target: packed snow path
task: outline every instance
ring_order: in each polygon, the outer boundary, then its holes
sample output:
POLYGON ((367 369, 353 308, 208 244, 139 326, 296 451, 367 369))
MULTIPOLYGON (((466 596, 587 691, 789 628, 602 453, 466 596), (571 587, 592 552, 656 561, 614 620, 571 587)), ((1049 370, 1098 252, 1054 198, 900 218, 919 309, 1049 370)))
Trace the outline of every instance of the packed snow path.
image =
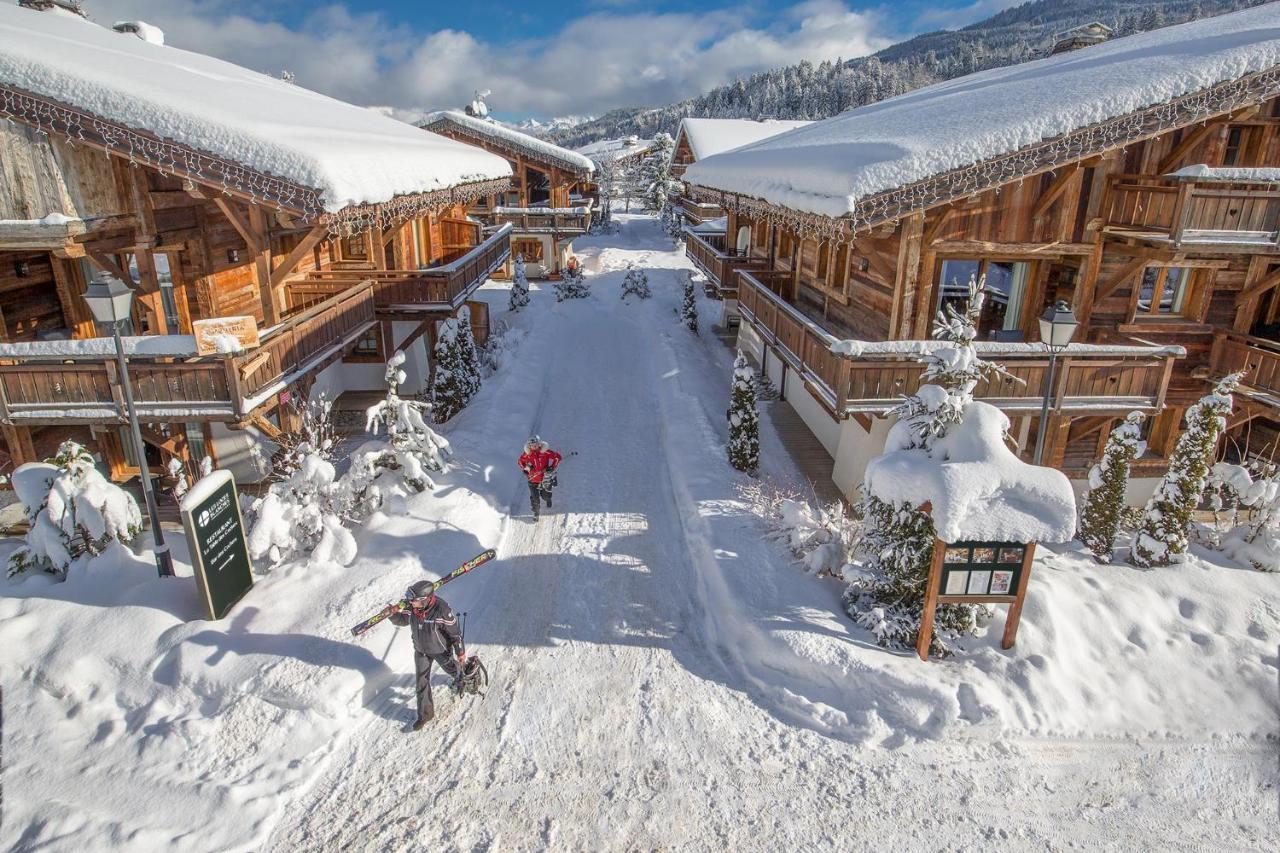
MULTIPOLYGON (((596 291, 590 300, 554 305, 548 289, 534 295, 532 334, 490 398, 484 440, 460 441, 460 457, 504 437, 513 456, 525 426, 496 417, 515 396, 534 401, 532 428, 568 454, 554 508, 533 524, 523 483, 509 477, 510 510, 496 564, 447 590, 455 608, 469 610, 470 649, 486 659, 494 682, 485 698, 454 700, 437 675, 437 720, 422 733, 408 733, 407 635, 385 632, 369 642, 376 655, 390 642, 400 681, 329 761, 327 771, 289 805, 269 849, 849 849, 902 841, 920 846, 1067 846, 1100 842, 1137 850, 1162 837, 1184 847, 1245 848, 1259 844, 1272 817, 1246 780, 1270 773, 1268 749, 1249 744, 1022 739, 907 743, 887 730, 881 747, 867 748, 818 713, 806 724, 793 708, 810 701, 768 684, 787 684, 795 660, 755 660, 746 668, 726 642, 742 637, 719 620, 732 620, 682 509, 681 432, 707 427, 672 418, 681 370, 726 386, 728 353, 709 333, 692 343, 673 316, 677 275, 663 270, 685 264, 648 219, 629 221, 622 235, 590 241, 584 251, 596 291), (649 304, 621 305, 616 291, 627 260, 647 269, 656 295, 649 304), (675 351, 701 359, 676 366, 675 351)), ((505 458, 465 460, 481 468, 513 464, 505 458)), ((709 416, 724 406, 719 397, 705 402, 709 416)))

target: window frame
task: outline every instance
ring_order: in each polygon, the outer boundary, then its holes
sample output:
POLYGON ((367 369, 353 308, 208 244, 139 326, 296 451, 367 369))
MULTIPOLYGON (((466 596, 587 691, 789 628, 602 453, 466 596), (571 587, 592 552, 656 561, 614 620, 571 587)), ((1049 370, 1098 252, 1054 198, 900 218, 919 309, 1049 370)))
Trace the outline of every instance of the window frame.
POLYGON ((1201 294, 1207 269, 1201 267, 1170 264, 1147 264, 1133 283, 1128 316, 1128 324, 1179 322, 1199 322, 1201 294), (1158 309, 1164 302, 1164 293, 1170 270, 1178 270, 1185 274, 1179 310, 1164 313, 1158 309), (1154 270, 1156 274, 1150 306, 1144 310, 1140 304, 1143 286, 1148 274, 1154 270))

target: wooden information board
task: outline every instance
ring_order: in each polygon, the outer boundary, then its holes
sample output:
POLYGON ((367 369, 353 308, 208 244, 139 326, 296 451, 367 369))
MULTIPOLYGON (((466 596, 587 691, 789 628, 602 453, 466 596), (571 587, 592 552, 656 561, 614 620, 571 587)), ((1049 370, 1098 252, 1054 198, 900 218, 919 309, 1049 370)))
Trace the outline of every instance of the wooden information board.
POLYGON ((980 604, 989 603, 1010 605, 1001 648, 1010 649, 1014 644, 1035 551, 1035 543, 985 542, 966 542, 946 543, 936 539, 926 590, 923 616, 917 640, 917 652, 922 660, 927 660, 932 638, 935 612, 938 604, 980 604))

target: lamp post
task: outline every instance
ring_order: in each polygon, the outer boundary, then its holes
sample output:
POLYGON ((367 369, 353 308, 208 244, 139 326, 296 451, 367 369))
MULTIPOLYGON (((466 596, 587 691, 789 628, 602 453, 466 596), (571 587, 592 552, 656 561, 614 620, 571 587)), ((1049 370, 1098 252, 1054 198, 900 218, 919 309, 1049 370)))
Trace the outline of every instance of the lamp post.
POLYGON ((1067 348, 1078 326, 1078 321, 1065 300, 1058 300, 1056 304, 1046 309, 1039 319, 1041 341, 1049 352, 1049 365, 1043 391, 1043 404, 1038 429, 1034 461, 1039 466, 1042 462, 1048 415, 1058 354, 1067 348))
POLYGON ((169 549, 164 540, 144 446, 136 413, 120 329, 122 322, 129 318, 134 294, 132 289, 117 278, 103 271, 86 288, 85 299, 95 320, 111 328, 115 344, 120 383, 131 428, 135 454, 139 462, 141 485, 151 525, 158 572, 161 577, 171 576, 175 574, 169 549))

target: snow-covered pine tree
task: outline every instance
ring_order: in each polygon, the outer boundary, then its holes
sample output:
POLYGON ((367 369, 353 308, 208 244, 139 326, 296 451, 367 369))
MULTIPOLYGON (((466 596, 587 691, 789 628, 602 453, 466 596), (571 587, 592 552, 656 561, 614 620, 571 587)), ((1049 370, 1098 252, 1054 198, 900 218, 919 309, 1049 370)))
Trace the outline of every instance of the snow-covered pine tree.
POLYGON ((1089 473, 1090 488, 1081 515, 1078 539, 1090 549, 1098 563, 1110 563, 1125 504, 1125 493, 1132 461, 1144 452, 1146 443, 1141 440, 1141 426, 1145 416, 1139 412, 1133 412, 1110 433, 1102 459, 1089 473))
MULTIPOLYGON (((478 391, 481 384, 479 361, 470 325, 469 309, 464 305, 456 316, 443 321, 435 348, 436 364, 431 395, 435 423, 445 423, 461 411, 478 391)), ((399 372, 399 364, 403 362, 403 354, 397 352, 400 362, 388 363, 388 383, 393 369, 399 372)))
POLYGON ((9 576, 34 569, 63 575, 80 556, 101 554, 113 540, 128 544, 142 530, 142 516, 132 496, 105 478, 96 468, 92 456, 77 442, 67 441, 62 443, 56 456, 44 462, 23 464, 12 473, 11 482, 29 524, 23 545, 10 556, 9 576))
POLYGON ((674 149, 674 141, 670 135, 664 132, 656 135, 654 142, 643 162, 641 169, 641 194, 647 208, 652 211, 661 211, 668 202, 671 195, 680 191, 681 183, 673 178, 670 173, 671 160, 674 149))
POLYGON ((694 333, 698 333, 698 314, 692 274, 686 270, 684 277, 682 302, 680 312, 681 321, 694 333))
POLYGON ((1185 416, 1185 429, 1178 439, 1166 473, 1145 508, 1141 524, 1132 541, 1130 561, 1140 567, 1165 566, 1177 561, 1187 551, 1192 516, 1203 495, 1213 457, 1233 406, 1232 395, 1244 374, 1236 373, 1223 378, 1211 393, 1189 408, 1185 416))
MULTIPOLYGON (((865 520, 865 531, 860 550, 865 560, 861 577, 854 578, 844 593, 844 606, 852 618, 873 633, 881 645, 907 647, 916 642, 936 536, 931 516, 914 503, 890 503, 867 492, 857 511, 865 520)), ((920 357, 925 366, 920 390, 893 411, 912 438, 910 447, 928 449, 963 419, 965 408, 973 399, 973 390, 983 378, 1006 374, 1001 366, 982 360, 972 346, 984 298, 984 281, 970 280, 968 308, 963 315, 948 304, 934 319, 933 337, 947 344, 920 357)), ((931 653, 949 654, 945 638, 974 632, 981 609, 971 605, 941 605, 937 608, 931 653)))
POLYGON ((759 467, 759 448, 758 417, 754 373, 740 349, 735 358, 730 405, 727 414, 729 429, 728 456, 733 468, 753 474, 759 467))
POLYGON ((553 286, 557 302, 561 302, 565 300, 587 298, 590 294, 590 288, 586 281, 585 276, 580 266, 573 269, 566 269, 561 280, 555 282, 553 286))
POLYGON ((399 396, 398 388, 405 378, 400 366, 404 360, 404 354, 398 351, 388 363, 385 377, 388 387, 386 397, 366 411, 366 431, 375 436, 385 429, 387 439, 367 442, 352 454, 350 468, 341 485, 351 514, 363 516, 382 508, 389 495, 403 496, 435 488, 429 473, 446 470, 450 444, 427 425, 432 409, 431 404, 399 396))
POLYGON ((509 301, 509 310, 517 311, 528 305, 530 300, 528 278, 522 253, 517 253, 514 262, 511 291, 509 301))
POLYGON ((621 297, 624 301, 628 296, 633 295, 641 299, 647 299, 651 297, 651 292, 646 273, 629 262, 627 266, 627 270, 621 288, 621 297))

